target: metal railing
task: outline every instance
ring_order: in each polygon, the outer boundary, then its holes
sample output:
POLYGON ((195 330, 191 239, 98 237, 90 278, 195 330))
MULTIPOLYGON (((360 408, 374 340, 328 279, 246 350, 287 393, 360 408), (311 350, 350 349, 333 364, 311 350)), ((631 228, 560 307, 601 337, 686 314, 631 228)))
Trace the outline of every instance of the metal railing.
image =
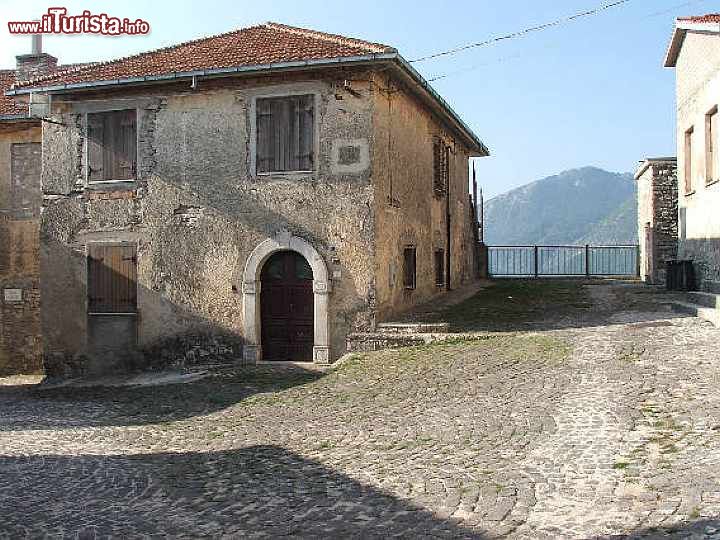
POLYGON ((535 245, 533 246, 488 246, 488 267, 490 277, 573 277, 577 276, 594 277, 634 277, 639 275, 639 250, 637 245, 598 246, 557 246, 535 245))

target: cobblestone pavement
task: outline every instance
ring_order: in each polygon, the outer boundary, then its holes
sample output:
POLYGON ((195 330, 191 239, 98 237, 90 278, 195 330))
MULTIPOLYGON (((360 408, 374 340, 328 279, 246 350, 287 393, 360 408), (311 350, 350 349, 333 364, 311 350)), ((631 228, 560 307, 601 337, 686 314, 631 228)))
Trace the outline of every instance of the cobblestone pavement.
POLYGON ((574 286, 585 300, 557 319, 546 314, 527 332, 501 332, 476 341, 461 341, 352 357, 328 372, 264 366, 238 371, 226 370, 194 383, 140 388, 39 388, 8 379, 0 389, 0 537, 94 538, 99 537, 323 537, 552 538, 661 537, 720 538, 720 388, 718 384, 720 331, 697 319, 674 317, 637 285, 574 286))

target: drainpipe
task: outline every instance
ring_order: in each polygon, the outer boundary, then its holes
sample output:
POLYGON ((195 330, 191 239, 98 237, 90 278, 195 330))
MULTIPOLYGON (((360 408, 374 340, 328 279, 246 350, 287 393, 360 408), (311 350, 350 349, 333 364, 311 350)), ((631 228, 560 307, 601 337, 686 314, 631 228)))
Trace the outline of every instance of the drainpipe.
POLYGON ((444 148, 447 171, 446 200, 446 262, 445 266, 446 274, 445 278, 446 286, 446 291, 451 291, 451 223, 450 186, 451 182, 450 167, 450 150, 448 146, 444 148))

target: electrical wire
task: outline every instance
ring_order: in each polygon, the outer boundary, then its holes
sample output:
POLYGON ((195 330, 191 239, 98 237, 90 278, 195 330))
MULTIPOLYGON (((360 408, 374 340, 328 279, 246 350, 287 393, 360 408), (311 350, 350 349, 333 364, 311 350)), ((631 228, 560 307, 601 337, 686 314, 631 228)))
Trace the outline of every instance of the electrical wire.
MULTIPOLYGON (((456 75, 472 71, 492 65, 504 63, 508 61, 526 57, 527 55, 518 53, 513 55, 499 58, 495 60, 474 65, 432 77, 427 79, 429 83, 447 78, 456 75)), ((706 2, 709 0, 691 0, 671 7, 665 10, 642 16, 637 20, 643 20, 668 14, 678 9, 706 2)))
POLYGON ((458 47, 448 50, 432 54, 408 61, 411 63, 416 63, 444 56, 456 54, 466 50, 490 45, 498 42, 522 37, 528 34, 541 31, 568 23, 581 18, 596 15, 607 10, 629 3, 632 0, 617 0, 613 2, 604 4, 593 9, 581 12, 536 26, 528 28, 508 34, 502 36, 498 36, 487 40, 458 47))

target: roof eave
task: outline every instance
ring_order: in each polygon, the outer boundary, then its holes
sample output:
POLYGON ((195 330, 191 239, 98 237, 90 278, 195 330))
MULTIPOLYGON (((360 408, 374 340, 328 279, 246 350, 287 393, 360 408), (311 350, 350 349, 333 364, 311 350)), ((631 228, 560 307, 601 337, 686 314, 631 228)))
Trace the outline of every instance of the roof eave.
POLYGON ((436 103, 442 108, 454 125, 455 130, 462 134, 466 139, 472 157, 488 157, 490 152, 486 145, 482 141, 430 84, 422 76, 413 66, 399 54, 397 54, 396 60, 400 66, 431 98, 436 103))
POLYGON ((664 67, 668 68, 672 68, 676 67, 677 62, 685 37, 688 32, 716 34, 720 33, 720 23, 713 23, 709 22, 699 23, 695 22, 678 20, 674 29, 672 38, 665 57, 664 67))
POLYGON ((677 164, 677 157, 658 157, 656 158, 647 158, 641 162, 634 176, 634 180, 639 180, 651 166, 657 165, 668 164, 677 164))
POLYGON ((676 26, 673 32, 672 38, 665 56, 664 67, 668 68, 672 68, 676 67, 677 60, 679 55, 686 32, 686 30, 676 26))
POLYGON ((32 121, 37 120, 23 113, 18 114, 0 114, 0 122, 22 122, 32 121))
POLYGON ((121 78, 108 80, 99 80, 76 83, 69 83, 41 86, 30 86, 10 89, 4 93, 9 96, 13 96, 38 92, 62 93, 122 85, 164 82, 201 76, 206 77, 219 77, 243 74, 285 70, 294 70, 345 64, 358 64, 391 59, 395 57, 398 53, 390 52, 348 57, 340 57, 324 59, 283 62, 234 67, 175 72, 163 74, 121 78))
POLYGON ((488 148, 449 105, 411 65, 396 51, 358 56, 252 65, 248 66, 179 72, 174 72, 166 74, 93 81, 42 86, 32 86, 10 89, 4 93, 9 96, 16 96, 30 94, 34 92, 60 94, 79 91, 114 87, 122 85, 139 85, 170 82, 198 77, 222 77, 247 74, 315 69, 344 65, 357 65, 395 62, 428 95, 437 103, 459 133, 463 135, 473 156, 481 157, 490 156, 488 148))

